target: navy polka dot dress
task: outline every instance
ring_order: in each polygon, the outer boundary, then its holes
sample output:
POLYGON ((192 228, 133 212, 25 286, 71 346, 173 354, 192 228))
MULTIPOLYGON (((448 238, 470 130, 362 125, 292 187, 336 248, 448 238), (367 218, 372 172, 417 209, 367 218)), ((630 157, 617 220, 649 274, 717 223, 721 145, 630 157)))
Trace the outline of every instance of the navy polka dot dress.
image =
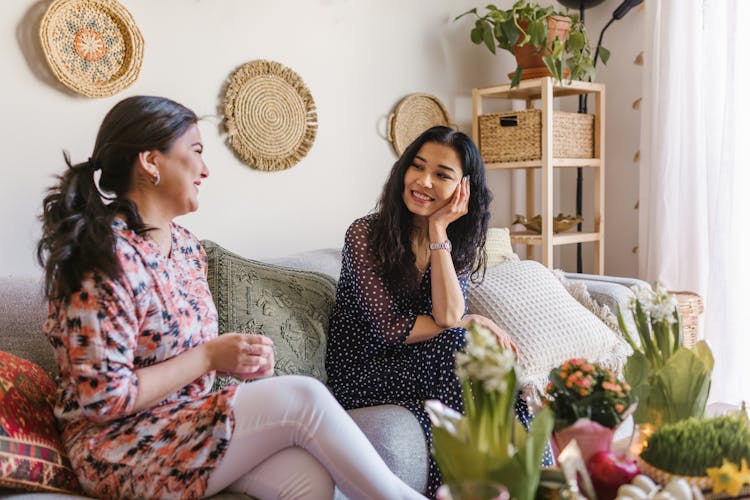
MULTIPOLYGON (((392 290, 376 270, 370 244, 372 225, 376 215, 372 214, 355 221, 347 231, 335 304, 330 320, 326 364, 329 386, 340 403, 348 409, 385 404, 401 405, 411 411, 418 420, 431 447, 430 421, 424 409, 424 400, 437 399, 458 411, 463 411, 462 394, 460 384, 454 372, 454 354, 465 345, 465 330, 461 328, 447 329, 429 340, 414 344, 405 343, 418 315, 428 315, 432 313, 430 269, 426 270, 417 291, 392 290)), ((430 456, 427 494, 432 498, 441 481, 438 466, 430 456)), ((525 427, 531 420, 526 403, 519 398, 516 404, 516 414, 525 427)), ((468 275, 463 275, 458 277, 464 297, 468 275)))

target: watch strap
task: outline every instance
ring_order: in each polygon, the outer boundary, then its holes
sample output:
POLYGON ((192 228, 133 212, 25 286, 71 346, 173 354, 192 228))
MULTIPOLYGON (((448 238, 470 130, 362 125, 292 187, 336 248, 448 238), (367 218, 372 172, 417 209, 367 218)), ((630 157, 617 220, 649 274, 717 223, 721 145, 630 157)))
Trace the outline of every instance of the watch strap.
POLYGON ((450 240, 446 240, 442 242, 430 243, 429 248, 431 251, 434 250, 447 250, 449 253, 452 249, 452 246, 450 240))

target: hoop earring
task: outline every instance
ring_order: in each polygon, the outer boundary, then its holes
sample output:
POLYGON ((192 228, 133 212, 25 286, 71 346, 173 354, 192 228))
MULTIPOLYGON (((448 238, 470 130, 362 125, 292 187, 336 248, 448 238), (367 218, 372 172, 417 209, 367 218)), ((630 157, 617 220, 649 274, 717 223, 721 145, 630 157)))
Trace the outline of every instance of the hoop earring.
POLYGON ((157 172, 155 177, 152 180, 153 185, 157 187, 160 182, 160 174, 157 172))

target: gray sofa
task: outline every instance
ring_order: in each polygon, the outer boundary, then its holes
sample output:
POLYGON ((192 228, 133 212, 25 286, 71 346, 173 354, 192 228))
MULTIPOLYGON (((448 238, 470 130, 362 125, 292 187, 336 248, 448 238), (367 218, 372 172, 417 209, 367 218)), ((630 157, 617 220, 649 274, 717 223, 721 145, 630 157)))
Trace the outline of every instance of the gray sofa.
MULTIPOLYGON (((335 297, 335 285, 340 269, 340 253, 333 249, 308 252, 280 259, 271 259, 261 262, 244 259, 206 241, 209 258, 209 280, 220 315, 220 331, 240 331, 242 326, 248 331, 260 325, 264 331, 278 327, 283 338, 273 340, 278 347, 302 330, 300 343, 289 352, 295 360, 290 361, 277 352, 277 372, 309 374, 325 380, 325 375, 319 373, 325 350, 325 334, 328 313, 335 297), (253 309, 260 301, 250 299, 259 290, 265 291, 269 287, 285 287, 293 290, 291 294, 271 293, 260 309, 253 309), (321 302, 313 307, 295 302, 296 294, 305 288, 321 302)), ((41 326, 46 318, 46 306, 41 299, 41 285, 38 277, 0 276, 0 349, 30 360, 54 375, 55 363, 51 348, 41 332, 41 326)), ((380 406, 353 410, 349 413, 372 442, 391 469, 415 489, 423 491, 426 484, 427 470, 427 448, 421 430, 415 418, 406 410, 397 406, 380 406)), ((593 298, 613 308, 632 294, 627 287, 640 281, 630 279, 568 274, 569 279, 582 280, 587 284, 593 298)), ((0 489, 0 496, 22 499, 84 498, 50 493, 23 493, 0 489)), ((212 498, 221 499, 248 498, 243 495, 223 493, 212 498)))

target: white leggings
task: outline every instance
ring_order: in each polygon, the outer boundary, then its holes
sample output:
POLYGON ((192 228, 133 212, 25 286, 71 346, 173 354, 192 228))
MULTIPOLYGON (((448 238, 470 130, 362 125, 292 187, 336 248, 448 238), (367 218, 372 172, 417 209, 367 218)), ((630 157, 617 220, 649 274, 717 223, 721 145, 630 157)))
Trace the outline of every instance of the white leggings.
POLYGON ((349 499, 424 499, 421 495, 414 491, 391 472, 363 433, 322 383, 313 378, 300 376, 282 376, 257 381, 237 387, 234 402, 234 431, 225 454, 209 478, 205 496, 211 496, 225 489, 250 495, 262 499, 329 499, 333 497, 334 483, 349 499))

